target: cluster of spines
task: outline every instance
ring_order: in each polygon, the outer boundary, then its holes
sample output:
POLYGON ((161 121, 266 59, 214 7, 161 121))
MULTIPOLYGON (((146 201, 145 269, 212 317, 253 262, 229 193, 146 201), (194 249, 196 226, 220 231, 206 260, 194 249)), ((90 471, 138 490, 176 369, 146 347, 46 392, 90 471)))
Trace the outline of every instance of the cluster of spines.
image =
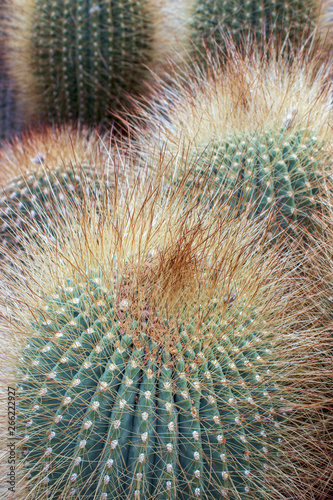
MULTIPOLYGON (((132 498, 174 498, 181 493, 186 498, 234 498, 238 494, 246 497, 254 492, 260 499, 265 475, 274 452, 269 450, 269 441, 277 442, 277 417, 271 407, 272 375, 268 369, 270 353, 268 340, 245 332, 253 320, 249 319, 243 324, 241 318, 232 339, 223 334, 223 319, 216 317, 216 324, 197 334, 191 325, 178 327, 174 348, 163 345, 143 333, 151 327, 147 318, 145 329, 140 328, 136 320, 127 325, 118 321, 114 299, 103 291, 98 279, 90 278, 89 287, 69 283, 51 300, 34 327, 41 334, 30 340, 21 360, 20 422, 26 422, 22 444, 31 476, 32 492, 38 497, 49 490, 53 496, 83 498, 122 498, 125 494, 132 498)), ((126 311, 124 301, 119 307, 126 311)))
POLYGON ((33 17, 33 30, 30 34, 33 52, 32 56, 33 68, 38 79, 37 87, 41 86, 46 115, 52 119, 75 119, 101 121, 123 93, 138 85, 144 66, 148 59, 151 31, 143 2, 132 0, 116 3, 109 1, 98 2, 94 0, 91 4, 81 1, 75 3, 69 0, 65 0, 61 3, 54 1, 36 0, 33 17))
POLYGON ((275 205, 277 209, 276 221, 284 229, 292 223, 307 222, 313 222, 312 217, 313 212, 320 208, 320 203, 316 196, 325 183, 325 170, 329 164, 329 153, 327 144, 305 130, 300 130, 288 133, 284 130, 280 131, 270 131, 260 134, 241 133, 228 135, 223 139, 213 139, 196 160, 199 182, 208 171, 209 179, 205 189, 209 189, 210 196, 214 198, 222 196, 227 197, 232 194, 231 205, 244 209, 245 205, 252 205, 254 214, 266 213, 271 206, 275 205))

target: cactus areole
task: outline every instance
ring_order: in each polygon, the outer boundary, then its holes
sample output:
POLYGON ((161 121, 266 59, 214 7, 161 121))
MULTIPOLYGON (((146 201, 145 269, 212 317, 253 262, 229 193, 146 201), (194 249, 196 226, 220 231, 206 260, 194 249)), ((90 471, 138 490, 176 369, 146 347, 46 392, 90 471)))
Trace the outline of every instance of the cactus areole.
POLYGON ((45 312, 31 325, 35 334, 23 351, 19 371, 19 433, 22 455, 28 471, 31 498, 45 498, 110 499, 132 499, 265 498, 265 477, 276 454, 281 419, 272 407, 272 397, 276 389, 276 377, 270 372, 271 340, 263 328, 256 331, 251 324, 256 324, 256 309, 235 303, 235 295, 212 299, 210 309, 199 329, 195 325, 176 317, 162 317, 146 303, 135 309, 133 302, 126 297, 126 278, 117 296, 106 290, 98 273, 93 272, 82 282, 69 280, 51 296, 45 296, 45 312), (217 304, 218 299, 225 304, 225 316, 221 317, 217 304))

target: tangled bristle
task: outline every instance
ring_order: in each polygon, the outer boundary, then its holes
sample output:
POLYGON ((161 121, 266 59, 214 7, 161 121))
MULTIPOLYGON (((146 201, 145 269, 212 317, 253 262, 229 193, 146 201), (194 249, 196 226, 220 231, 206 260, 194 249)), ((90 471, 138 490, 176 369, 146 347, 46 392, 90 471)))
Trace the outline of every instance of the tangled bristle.
POLYGON ((25 174, 30 174, 36 171, 39 165, 41 170, 46 167, 52 171, 64 165, 92 165, 99 164, 107 158, 106 148, 103 144, 103 137, 100 137, 98 133, 83 127, 78 128, 70 125, 61 125, 51 127, 47 126, 29 130, 24 132, 20 137, 13 138, 11 141, 4 142, 0 151, 0 180, 2 185, 15 177, 25 174))
POLYGON ((164 183, 162 171, 158 182, 138 181, 132 189, 107 191, 98 201, 82 207, 58 226, 55 239, 36 249, 24 264, 13 255, 13 264, 21 270, 21 276, 8 265, 3 283, 7 293, 1 300, 1 331, 12 339, 7 359, 14 372, 10 383, 18 383, 18 447, 22 453, 21 468, 23 477, 16 498, 78 498, 82 499, 171 498, 286 499, 295 494, 306 500, 328 480, 323 467, 329 448, 324 429, 329 417, 320 415, 331 399, 322 382, 333 374, 326 357, 332 346, 326 326, 317 323, 315 306, 308 303, 292 257, 267 241, 267 221, 248 220, 247 213, 235 214, 226 203, 220 202, 209 210, 193 199, 186 201, 186 180, 175 187, 164 183), (326 448, 315 449, 318 435, 325 442, 326 448))

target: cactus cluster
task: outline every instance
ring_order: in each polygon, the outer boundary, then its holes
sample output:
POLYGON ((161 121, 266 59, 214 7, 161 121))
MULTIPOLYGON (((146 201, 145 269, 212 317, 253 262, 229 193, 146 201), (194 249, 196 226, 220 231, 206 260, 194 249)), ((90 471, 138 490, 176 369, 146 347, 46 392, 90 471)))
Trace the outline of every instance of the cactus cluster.
MULTIPOLYGON (((144 88, 143 83, 152 79, 147 68, 158 73, 165 68, 165 61, 169 58, 175 61, 184 58, 188 63, 195 53, 203 51, 203 40, 211 47, 224 44, 224 32, 231 32, 236 42, 254 34, 259 39, 267 39, 272 35, 279 39, 287 38, 287 43, 297 47, 305 37, 325 16, 320 17, 321 2, 314 0, 293 0, 283 3, 272 0, 250 0, 243 2, 236 0, 183 0, 177 4, 159 0, 155 3, 150 0, 96 1, 89 2, 70 0, 14 0, 6 6, 7 57, 12 75, 16 83, 20 100, 24 107, 24 122, 40 117, 55 121, 79 119, 90 124, 111 121, 110 111, 123 108, 128 93, 139 94, 144 88)), ((325 27, 318 31, 324 38, 325 27)))
MULTIPOLYGON (((0 13, 0 39, 5 21, 5 51, 26 123, 41 119, 64 124, 49 126, 38 124, 12 141, 3 143, 0 152, 0 342, 5 351, 0 371, 15 394, 16 418, 8 429, 0 428, 1 443, 15 433, 15 482, 10 500, 220 500, 310 500, 330 497, 332 488, 333 418, 332 375, 332 187, 331 66, 302 41, 321 20, 319 0, 46 0, 0 0, 7 8, 0 13), (124 141, 118 134, 99 135, 111 115, 130 102, 133 127, 124 141), (153 80, 153 71, 165 79, 145 88, 151 95, 135 105, 129 93, 138 93, 153 80), (82 127, 82 123, 102 126, 94 131, 82 127), (174 59, 174 70, 169 67, 168 56, 174 59)), ((0 94, 0 138, 7 123, 0 94)), ((1 405, 0 426, 9 421, 1 405)), ((0 458, 0 474, 9 472, 0 458)))

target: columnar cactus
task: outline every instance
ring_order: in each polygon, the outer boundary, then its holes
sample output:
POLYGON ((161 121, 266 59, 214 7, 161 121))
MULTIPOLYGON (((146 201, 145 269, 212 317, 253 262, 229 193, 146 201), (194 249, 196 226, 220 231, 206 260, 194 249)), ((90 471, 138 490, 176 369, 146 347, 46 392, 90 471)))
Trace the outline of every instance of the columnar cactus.
POLYGON ((322 465, 328 458, 317 445, 318 435, 325 440, 325 426, 320 409, 330 401, 321 378, 331 376, 332 369, 326 359, 322 343, 330 338, 324 327, 308 329, 312 317, 300 292, 295 298, 293 276, 294 262, 283 261, 264 242, 259 225, 225 214, 224 205, 213 208, 209 215, 196 204, 185 207, 178 193, 155 188, 142 197, 138 192, 112 202, 108 210, 92 212, 76 224, 61 225, 58 244, 39 250, 27 267, 35 279, 28 287, 20 286, 17 277, 5 283, 12 297, 3 316, 10 315, 1 327, 13 334, 13 359, 17 359, 17 438, 26 474, 16 498, 138 499, 289 498, 311 486, 311 493, 323 490, 327 477, 322 465))
POLYGON ((309 217, 319 208, 316 200, 318 191, 331 177, 331 150, 333 137, 330 124, 331 94, 331 85, 328 81, 329 67, 323 65, 320 72, 316 72, 316 61, 309 61, 305 52, 292 62, 288 62, 278 55, 251 49, 245 56, 234 47, 223 69, 215 63, 206 75, 199 70, 173 87, 164 86, 155 93, 153 106, 139 109, 139 116, 145 116, 147 123, 146 141, 139 138, 140 146, 151 155, 151 143, 155 142, 158 158, 160 149, 166 149, 181 158, 173 167, 182 174, 187 170, 188 164, 197 166, 195 177, 201 194, 214 200, 220 196, 228 197, 230 192, 234 193, 230 202, 242 209, 247 202, 258 212, 263 212, 273 204, 278 211, 277 222, 284 228, 292 222, 298 223, 309 217), (205 183, 205 192, 199 187, 203 177, 209 177, 209 184, 205 183))
POLYGON ((107 1, 79 2, 72 0, 26 0, 22 3, 14 1, 8 5, 9 22, 7 31, 9 54, 8 58, 13 75, 18 85, 19 93, 25 107, 26 119, 43 116, 53 120, 76 119, 93 124, 107 118, 110 110, 114 108, 119 98, 124 98, 125 92, 137 90, 145 72, 144 65, 148 62, 151 43, 151 22, 146 11, 146 2, 142 0, 107 1))
MULTIPOLYGON (((7 29, 6 52, 12 75, 17 85, 19 99, 24 107, 24 121, 28 122, 42 116, 52 120, 79 120, 93 124, 111 119, 109 112, 128 104, 127 93, 139 94, 144 90, 143 82, 151 77, 147 67, 156 72, 165 69, 165 61, 169 58, 177 61, 183 57, 189 62, 189 57, 203 50, 203 38, 208 44, 215 38, 220 45, 224 41, 221 30, 233 33, 236 42, 254 32, 263 39, 273 35, 283 39, 289 33, 288 43, 298 43, 316 24, 325 25, 325 16, 319 16, 321 4, 319 0, 292 1, 281 3, 270 0, 260 0, 243 2, 236 0, 183 0, 179 2, 162 0, 85 1, 65 0, 14 0, 7 3, 7 29)), ((318 31, 324 36, 324 28, 318 31)))
POLYGON ((4 27, 4 0, 0 0, 0 79, 0 141, 7 139, 13 134, 18 133, 20 129, 19 111, 17 105, 15 97, 14 85, 9 76, 6 61, 4 46, 4 35, 3 31, 4 27))

